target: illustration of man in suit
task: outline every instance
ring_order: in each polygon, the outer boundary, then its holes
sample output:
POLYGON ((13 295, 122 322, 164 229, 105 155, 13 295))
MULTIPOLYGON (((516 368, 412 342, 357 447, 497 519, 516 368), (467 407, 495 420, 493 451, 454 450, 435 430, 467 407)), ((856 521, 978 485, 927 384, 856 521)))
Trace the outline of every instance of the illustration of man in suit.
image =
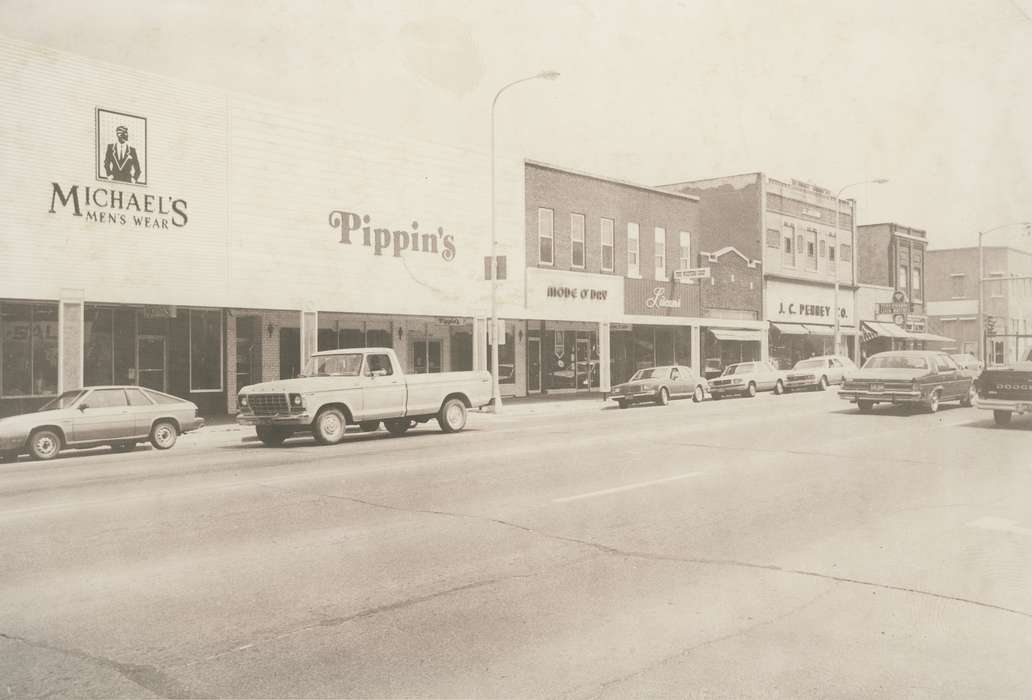
POLYGON ((116 181, 136 183, 141 173, 141 170, 136 150, 128 141, 128 129, 124 126, 117 126, 115 130, 118 143, 108 143, 104 163, 106 175, 116 181))

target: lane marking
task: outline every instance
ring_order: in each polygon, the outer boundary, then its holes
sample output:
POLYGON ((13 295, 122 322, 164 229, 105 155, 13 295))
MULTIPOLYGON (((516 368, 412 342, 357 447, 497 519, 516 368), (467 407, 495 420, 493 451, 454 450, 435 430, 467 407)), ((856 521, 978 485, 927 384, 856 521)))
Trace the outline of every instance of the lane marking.
POLYGON ((701 475, 704 472, 692 472, 672 477, 627 485, 619 487, 570 496, 556 499, 553 499, 553 503, 564 503, 593 497, 612 494, 637 489, 643 488, 659 484, 672 482, 701 475))
POLYGON ((1032 529, 1019 526, 1017 521, 994 517, 987 516, 967 523, 967 526, 986 530, 1019 534, 1027 536, 1032 535, 1032 529))

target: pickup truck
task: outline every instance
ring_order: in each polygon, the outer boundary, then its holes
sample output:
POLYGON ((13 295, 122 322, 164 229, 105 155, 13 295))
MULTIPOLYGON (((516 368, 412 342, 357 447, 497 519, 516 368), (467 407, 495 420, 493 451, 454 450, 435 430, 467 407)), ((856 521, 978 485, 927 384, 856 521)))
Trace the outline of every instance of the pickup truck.
POLYGON ((975 382, 977 394, 976 407, 985 410, 991 410, 996 424, 1002 426, 1009 424, 1014 413, 1022 414, 1032 412, 1032 349, 1029 349, 1023 360, 1009 366, 984 369, 975 382))
POLYGON ((491 402, 491 374, 485 371, 475 371, 405 375, 393 350, 388 347, 314 352, 301 377, 246 386, 239 391, 237 422, 255 426, 258 439, 266 446, 279 445, 296 433, 311 433, 320 444, 336 444, 342 440, 349 425, 357 425, 362 431, 371 432, 383 425, 393 435, 401 435, 416 424, 436 419, 443 433, 457 432, 465 428, 468 409, 481 407, 491 402))

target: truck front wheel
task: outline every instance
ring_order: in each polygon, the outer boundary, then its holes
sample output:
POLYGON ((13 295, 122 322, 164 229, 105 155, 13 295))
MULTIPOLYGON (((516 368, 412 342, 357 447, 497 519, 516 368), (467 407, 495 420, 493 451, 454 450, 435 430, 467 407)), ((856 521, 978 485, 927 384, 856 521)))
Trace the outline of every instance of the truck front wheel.
POLYGON ((319 444, 327 445, 339 443, 343 438, 345 433, 346 421, 344 414, 337 408, 328 408, 321 411, 316 417, 313 427, 313 433, 316 440, 319 444))
POLYGON ((255 428, 257 437, 265 446, 278 446, 282 444, 288 436, 287 432, 277 427, 269 426, 259 426, 255 428))
POLYGON ((467 412, 465 404, 459 399, 453 398, 444 402, 439 412, 437 419, 442 432, 448 433, 461 431, 465 427, 467 420, 467 412))

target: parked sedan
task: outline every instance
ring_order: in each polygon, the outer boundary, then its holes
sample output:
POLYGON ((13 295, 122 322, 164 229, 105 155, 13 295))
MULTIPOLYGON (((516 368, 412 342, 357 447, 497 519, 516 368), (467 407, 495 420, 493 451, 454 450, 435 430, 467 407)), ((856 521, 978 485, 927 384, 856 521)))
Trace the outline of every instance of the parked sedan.
POLYGON ((856 403, 860 412, 868 412, 878 403, 887 403, 911 406, 922 406, 929 412, 936 413, 942 401, 959 401, 962 406, 971 406, 975 395, 972 377, 964 372, 950 356, 943 352, 921 351, 890 351, 876 354, 870 357, 859 371, 845 382, 839 393, 840 398, 856 403))
POLYGON ((786 373, 785 390, 812 389, 823 391, 833 384, 842 384, 845 379, 857 371, 857 367, 848 357, 835 355, 827 355, 808 358, 797 362, 794 368, 786 373))
POLYGON ((135 386, 95 386, 64 392, 35 412, 0 419, 0 461, 11 460, 25 453, 38 460, 50 460, 65 448, 87 448, 107 444, 117 451, 131 450, 138 442, 149 440, 156 449, 164 450, 172 447, 180 434, 200 428, 204 422, 197 414, 198 407, 193 403, 165 393, 135 386))
POLYGON ((960 354, 951 354, 950 356, 965 373, 970 375, 973 379, 977 379, 984 368, 984 363, 980 361, 972 355, 967 353, 960 354))
POLYGON ((759 391, 771 391, 779 395, 785 391, 785 371, 778 369, 770 362, 758 361, 729 364, 720 376, 710 381, 710 391, 713 398, 718 399, 728 395, 740 395, 754 397, 759 391))
POLYGON ((610 398, 616 401, 621 409, 625 408, 634 403, 647 401, 666 406, 673 397, 690 397, 697 403, 702 401, 708 388, 706 380, 695 374, 691 368, 683 366, 662 366, 650 368, 640 369, 626 382, 613 386, 610 398))

